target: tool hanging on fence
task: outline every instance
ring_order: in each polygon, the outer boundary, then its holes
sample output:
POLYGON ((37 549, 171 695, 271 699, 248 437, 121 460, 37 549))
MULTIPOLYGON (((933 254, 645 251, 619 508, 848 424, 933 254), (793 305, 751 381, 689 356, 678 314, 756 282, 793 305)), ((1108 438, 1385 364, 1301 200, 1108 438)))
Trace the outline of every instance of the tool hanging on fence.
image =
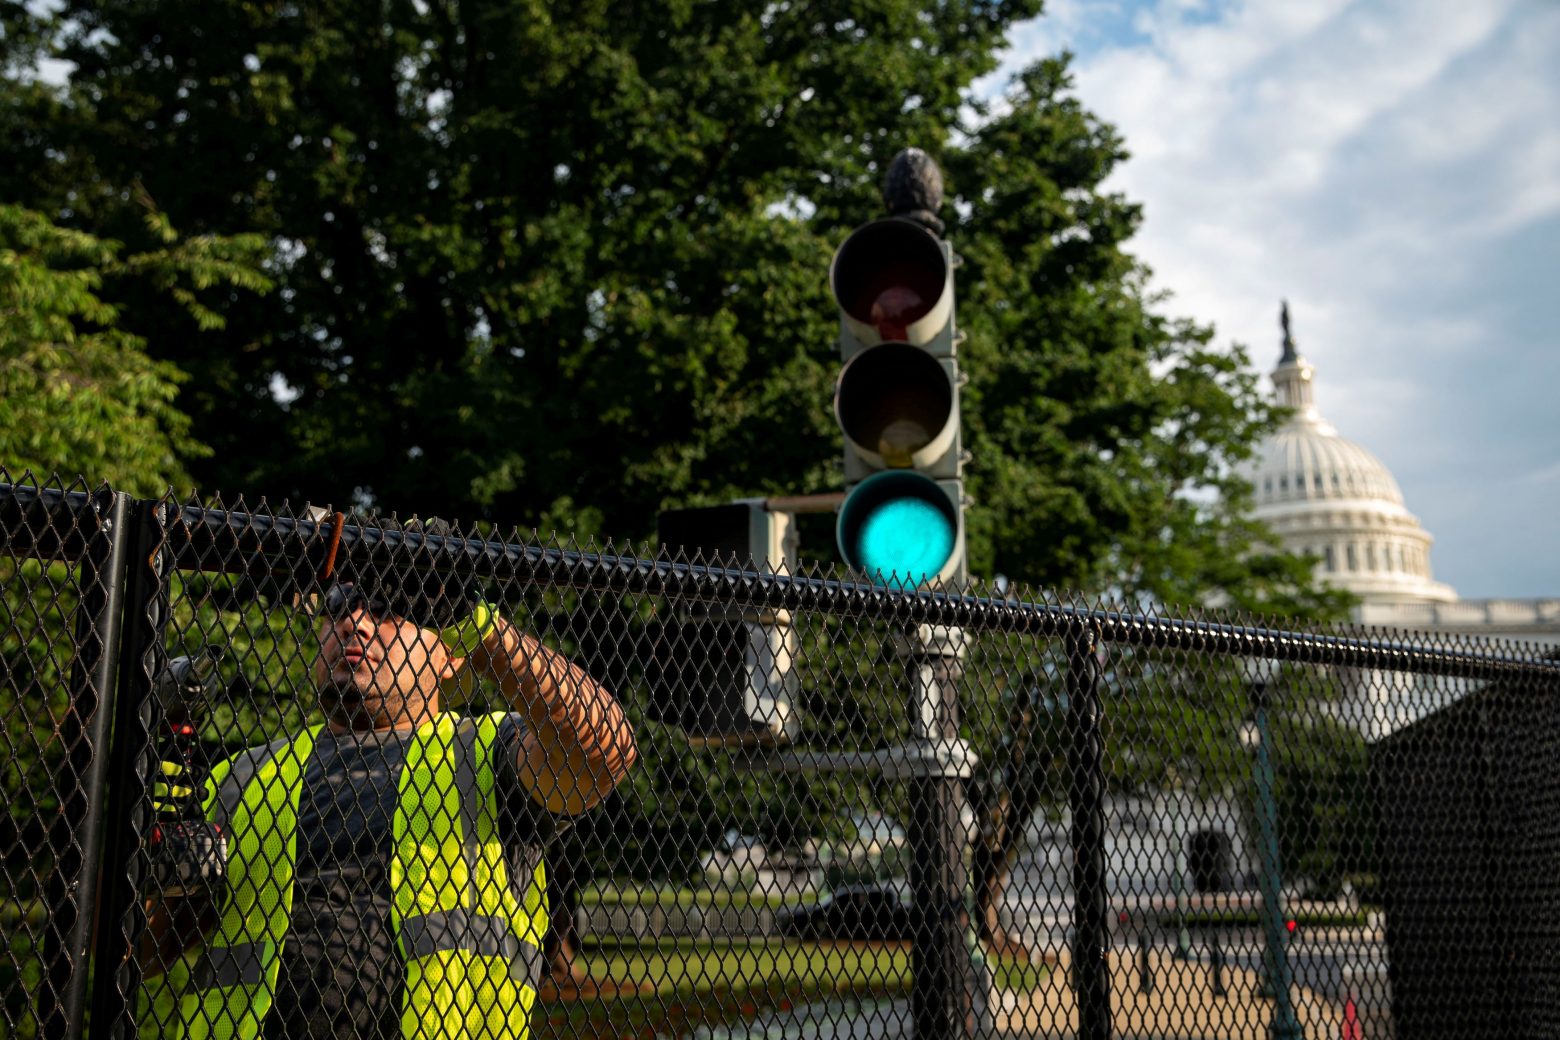
POLYGON ((152 880, 164 897, 179 895, 212 885, 221 878, 226 860, 226 843, 220 827, 205 820, 203 789, 210 765, 199 745, 199 728, 209 709, 208 683, 224 653, 221 647, 209 647, 197 654, 170 659, 154 682, 154 694, 160 710, 157 774, 153 787, 155 818, 148 849, 152 867, 152 880))

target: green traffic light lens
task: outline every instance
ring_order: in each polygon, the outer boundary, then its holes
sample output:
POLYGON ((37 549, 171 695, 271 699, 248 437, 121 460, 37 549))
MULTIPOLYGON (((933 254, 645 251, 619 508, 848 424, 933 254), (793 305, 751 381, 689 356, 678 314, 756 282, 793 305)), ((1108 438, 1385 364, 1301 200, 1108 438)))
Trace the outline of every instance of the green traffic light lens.
POLYGON ((857 543, 857 552, 863 569, 880 585, 894 580, 917 584, 936 576, 953 549, 955 532, 947 517, 932 504, 914 498, 886 502, 862 522, 857 543))
POLYGON ((866 574, 875 584, 911 587, 947 576, 946 571, 959 547, 959 512, 956 504, 936 481, 910 470, 893 470, 877 473, 857 485, 842 505, 837 528, 839 547, 848 566, 866 574))

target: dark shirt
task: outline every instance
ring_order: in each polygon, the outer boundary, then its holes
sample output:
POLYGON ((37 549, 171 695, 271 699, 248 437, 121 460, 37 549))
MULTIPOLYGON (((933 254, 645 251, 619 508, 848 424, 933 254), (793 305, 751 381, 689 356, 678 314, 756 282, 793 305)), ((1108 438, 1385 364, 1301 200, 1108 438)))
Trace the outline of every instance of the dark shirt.
MULTIPOLYGON (((294 900, 274 1004, 265 1024, 264 1040, 363 1040, 399 1037, 404 966, 392 928, 389 874, 400 772, 413 730, 338 734, 322 729, 304 774, 298 814, 294 900)), ((499 821, 517 894, 527 885, 546 841, 568 822, 532 800, 518 778, 514 760, 525 722, 516 714, 501 722, 494 748, 499 821)))

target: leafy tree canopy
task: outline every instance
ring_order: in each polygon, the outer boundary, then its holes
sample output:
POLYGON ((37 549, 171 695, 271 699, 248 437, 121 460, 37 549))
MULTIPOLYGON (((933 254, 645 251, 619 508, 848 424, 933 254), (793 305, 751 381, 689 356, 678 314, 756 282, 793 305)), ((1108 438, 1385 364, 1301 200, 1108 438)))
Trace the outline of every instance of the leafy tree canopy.
POLYGON ((188 480, 184 463, 209 453, 191 434, 191 421, 173 403, 185 374, 171 362, 148 357, 145 341, 119 324, 120 308, 106 299, 105 283, 128 282, 138 290, 164 293, 184 314, 192 328, 222 329, 224 317, 201 301, 201 292, 218 285, 260 291, 270 284, 257 268, 262 241, 255 237, 179 239, 162 214, 148 210, 145 219, 157 245, 125 257, 121 244, 57 226, 39 213, 12 205, 0 205, 0 458, 16 477, 28 469, 41 479, 52 473, 109 480, 120 490, 150 494, 188 480))
POLYGON ((1310 610, 1303 571, 1286 563, 1250 565, 1241 550, 1262 534, 1244 522, 1230 467, 1272 420, 1238 351, 1212 348, 1209 328, 1163 316, 1143 268, 1123 248, 1142 218, 1137 206, 1100 186, 1126 153, 1119 138, 1071 96, 1065 58, 1028 68, 992 111, 971 100, 971 83, 995 67, 1008 27, 1039 12, 1038 0, 774 4, 484 3, 299 4, 221 0, 198 5, 74 1, 13 39, 49 42, 75 69, 62 91, 13 78, 4 117, 10 157, 0 190, 94 234, 138 244, 150 240, 131 185, 142 183, 177 225, 201 235, 262 234, 277 294, 228 300, 226 328, 204 338, 174 333, 184 318, 169 301, 114 296, 156 357, 191 374, 177 401, 212 452, 190 464, 199 485, 632 538, 648 537, 660 507, 838 487, 838 434, 828 407, 836 362, 827 260, 851 227, 880 213, 879 183, 888 158, 909 143, 929 149, 945 167, 967 345, 965 410, 973 570, 1042 583, 1198 602, 1219 591, 1236 605, 1310 610))

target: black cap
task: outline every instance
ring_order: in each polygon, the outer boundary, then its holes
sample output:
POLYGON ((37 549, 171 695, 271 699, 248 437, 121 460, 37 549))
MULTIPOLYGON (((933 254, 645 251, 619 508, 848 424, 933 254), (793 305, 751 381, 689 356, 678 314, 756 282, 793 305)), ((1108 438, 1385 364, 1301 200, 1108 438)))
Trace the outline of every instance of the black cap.
MULTIPOLYGON (((337 580, 355 584, 364 594, 381 600, 391 613, 426 628, 442 630, 468 615, 480 597, 469 580, 452 574, 453 558, 424 544, 398 546, 388 559, 361 567, 348 566, 341 569, 337 580)), ((441 537, 455 537, 455 532, 449 523, 438 518, 414 519, 402 522, 386 521, 378 525, 387 531, 401 531, 441 537)))

